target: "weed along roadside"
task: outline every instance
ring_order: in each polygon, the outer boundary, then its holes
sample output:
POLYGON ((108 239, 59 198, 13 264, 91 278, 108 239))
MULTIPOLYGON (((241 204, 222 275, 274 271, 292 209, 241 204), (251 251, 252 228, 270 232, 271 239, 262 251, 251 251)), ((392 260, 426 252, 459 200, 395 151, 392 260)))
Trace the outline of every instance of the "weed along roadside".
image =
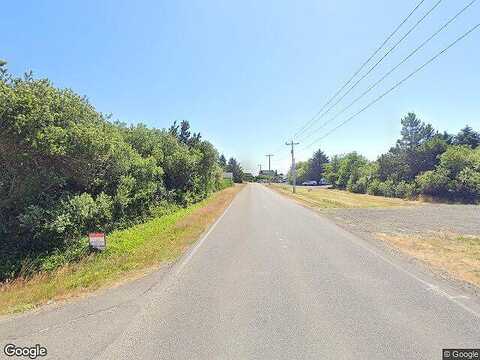
POLYGON ((128 279, 133 279, 155 269, 163 263, 175 260, 220 216, 244 185, 236 185, 215 193, 203 201, 161 217, 152 219, 146 222, 124 230, 115 231, 108 235, 108 244, 105 250, 95 252, 75 263, 68 264, 52 272, 44 272, 36 274, 29 278, 19 278, 9 283, 0 286, 0 315, 19 312, 31 309, 51 301, 71 298, 128 279))
POLYGON ((376 196, 364 194, 357 194, 341 190, 316 187, 312 188, 308 187, 297 187, 297 192, 293 194, 290 187, 287 185, 276 184, 271 186, 272 189, 305 205, 310 208, 319 209, 352 208, 367 208, 390 207, 399 207, 419 205, 421 203, 414 201, 408 201, 396 198, 389 198, 381 196, 376 196))

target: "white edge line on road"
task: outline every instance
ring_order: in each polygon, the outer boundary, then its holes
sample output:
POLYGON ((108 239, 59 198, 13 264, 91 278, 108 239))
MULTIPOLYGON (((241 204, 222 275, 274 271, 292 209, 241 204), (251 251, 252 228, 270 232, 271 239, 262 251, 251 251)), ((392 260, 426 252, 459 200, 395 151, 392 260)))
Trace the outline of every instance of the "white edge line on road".
POLYGON ((243 189, 238 193, 237 193, 228 206, 216 221, 212 224, 208 230, 194 246, 178 266, 175 272, 175 276, 180 275, 185 266, 188 264, 195 254, 205 241, 213 230, 215 229, 217 225, 223 218, 229 210, 233 204, 236 198, 240 193, 243 189))
MULTIPOLYGON (((364 241, 347 231, 350 235, 351 242, 355 243, 358 246, 366 250, 376 257, 412 278, 417 281, 424 285, 428 289, 432 291, 454 303, 473 315, 480 318, 480 314, 466 305, 456 299, 462 299, 469 298, 461 295, 450 295, 438 286, 431 283, 427 281, 422 279, 416 275, 390 260, 384 256, 380 254, 359 241, 359 240, 364 241)), ((341 230, 346 231, 345 228, 341 230)))
MULTIPOLYGON (((354 243, 358 246, 369 252, 376 257, 382 260, 386 263, 424 285, 428 289, 432 291, 454 303, 473 315, 480 318, 480 313, 472 309, 457 299, 468 299, 468 297, 461 295, 450 295, 439 287, 422 279, 416 275, 400 266, 364 244, 364 240, 356 235, 341 227, 332 220, 320 214, 313 209, 305 206, 303 206, 295 201, 291 201, 290 203, 294 204, 313 213, 323 219, 338 227, 349 235, 348 237, 352 243, 354 243)), ((277 192, 267 188, 272 193, 278 195, 281 199, 290 200, 285 196, 283 196, 277 192)))

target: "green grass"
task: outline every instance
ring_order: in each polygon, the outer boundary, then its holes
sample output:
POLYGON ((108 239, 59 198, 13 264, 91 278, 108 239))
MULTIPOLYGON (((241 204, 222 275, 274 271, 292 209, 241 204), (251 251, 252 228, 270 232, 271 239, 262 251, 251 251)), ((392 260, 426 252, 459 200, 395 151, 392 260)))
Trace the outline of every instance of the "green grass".
POLYGON ((291 186, 280 184, 275 184, 271 187, 279 192, 296 200, 310 207, 320 209, 347 208, 364 208, 383 207, 406 206, 411 206, 419 203, 418 202, 408 201, 396 198, 391 198, 361 194, 357 194, 346 191, 333 189, 329 189, 321 187, 297 187, 297 192, 293 195, 291 186))
POLYGON ((5 314, 24 311, 34 308, 51 300, 65 299, 128 279, 139 277, 146 272, 156 268, 161 264, 176 259, 219 216, 228 205, 241 187, 228 187, 205 200, 187 208, 180 209, 163 217, 157 218, 124 230, 114 232, 107 237, 107 251, 90 255, 77 263, 66 265, 53 272, 44 272, 27 279, 18 279, 10 283, 0 286, 0 314, 5 314))

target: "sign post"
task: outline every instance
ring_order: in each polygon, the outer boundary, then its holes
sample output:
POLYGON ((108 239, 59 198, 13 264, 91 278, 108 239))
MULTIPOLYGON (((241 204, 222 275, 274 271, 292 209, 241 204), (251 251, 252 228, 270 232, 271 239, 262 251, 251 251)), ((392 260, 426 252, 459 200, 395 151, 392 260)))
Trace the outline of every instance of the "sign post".
POLYGON ((105 234, 103 233, 90 233, 88 234, 90 246, 95 249, 100 250, 102 251, 106 249, 106 241, 105 234))

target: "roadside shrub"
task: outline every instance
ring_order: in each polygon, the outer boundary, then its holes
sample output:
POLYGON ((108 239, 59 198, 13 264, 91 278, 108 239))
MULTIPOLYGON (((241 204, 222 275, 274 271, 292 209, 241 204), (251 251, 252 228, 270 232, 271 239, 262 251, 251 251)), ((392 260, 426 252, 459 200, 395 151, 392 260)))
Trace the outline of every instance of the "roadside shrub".
POLYGON ((367 194, 372 195, 378 196, 383 195, 380 188, 381 182, 379 179, 374 179, 368 184, 367 189, 367 194))
POLYGON ((80 260, 90 253, 91 249, 90 249, 88 240, 86 236, 83 236, 65 249, 56 250, 44 257, 40 257, 36 259, 38 262, 38 266, 33 266, 29 269, 24 267, 21 276, 27 276, 31 275, 35 272, 37 268, 41 271, 52 271, 66 264, 76 262, 80 260))
POLYGON ((233 186, 233 181, 230 179, 223 179, 218 183, 217 188, 218 190, 222 190, 229 187, 233 186))
POLYGON ((331 161, 324 166, 324 176, 327 182, 333 186, 335 188, 337 187, 338 173, 338 169, 339 171, 341 157, 337 155, 336 155, 332 157, 331 161))
POLYGON ((366 193, 367 189, 367 185, 366 178, 362 177, 355 182, 353 178, 349 179, 349 181, 347 185, 347 190, 352 192, 355 193, 366 193))
POLYGON ((66 248, 75 241, 91 231, 106 231, 112 215, 112 201, 107 195, 103 194, 99 195, 96 201, 90 194, 84 193, 79 195, 69 196, 64 199, 60 200, 57 204, 47 208, 35 205, 30 205, 19 218, 21 232, 31 235, 31 240, 24 244, 25 251, 44 252, 66 248))
POLYGON ((340 160, 340 165, 338 169, 337 177, 337 181, 336 183, 339 188, 343 189, 347 188, 349 183, 354 185, 358 179, 360 175, 360 168, 368 163, 367 159, 361 155, 355 152, 344 155, 340 160))
POLYGON ((384 182, 380 182, 378 185, 378 190, 380 194, 380 195, 388 197, 395 197, 396 193, 396 187, 394 182, 392 181, 394 180, 387 180, 384 182))
POLYGON ((123 124, 111 122, 109 118, 98 112, 86 99, 69 90, 55 88, 48 80, 36 80, 29 74, 22 78, 0 76, 0 237, 2 241, 0 248, 0 281, 14 276, 24 269, 50 269, 80 254, 85 235, 91 231, 110 231, 144 221, 150 217, 163 213, 159 208, 164 206, 167 213, 173 206, 185 206, 203 199, 222 186, 217 151, 209 142, 202 140, 199 133, 191 134, 186 120, 168 130, 150 129, 143 125, 127 127, 123 124))
MULTIPOLYGON (((368 193, 368 188, 371 182, 378 178, 379 166, 377 162, 368 162, 358 168, 357 173, 355 179, 356 179, 355 183, 350 185, 350 191, 357 193, 368 193)), ((350 179, 353 180, 353 177, 350 179)), ((374 190, 372 187, 372 191, 374 190)))
POLYGON ((415 198, 418 194, 418 191, 417 186, 415 182, 410 182, 402 181, 395 185, 395 197, 402 198, 411 199, 415 198))
POLYGON ((361 174, 360 168, 368 164, 368 160, 364 157, 356 152, 352 152, 344 155, 332 157, 331 162, 324 165, 324 176, 327 181, 335 187, 340 189, 344 189, 348 188, 358 190, 355 185, 361 174))
POLYGON ((448 176, 448 171, 445 169, 438 169, 431 171, 427 171, 417 176, 416 181, 418 183, 421 193, 428 195, 437 196, 444 194, 444 195, 448 192, 450 180, 448 176))
POLYGON ((416 177, 421 193, 440 197, 445 197, 462 200, 474 201, 480 199, 480 151, 477 149, 473 150, 467 146, 464 145, 460 146, 450 146, 440 157, 440 162, 436 169, 432 171, 428 171, 416 177))
POLYGON ((480 159, 476 159, 476 151, 472 149, 465 145, 459 146, 452 146, 447 149, 440 157, 440 163, 438 167, 446 172, 450 179, 456 178, 463 169, 468 167, 473 168, 475 167, 475 163, 480 161, 480 159))
POLYGON ((480 171, 476 171, 472 168, 463 168, 460 172, 456 180, 456 189, 461 197, 468 199, 474 199, 480 197, 480 171))

